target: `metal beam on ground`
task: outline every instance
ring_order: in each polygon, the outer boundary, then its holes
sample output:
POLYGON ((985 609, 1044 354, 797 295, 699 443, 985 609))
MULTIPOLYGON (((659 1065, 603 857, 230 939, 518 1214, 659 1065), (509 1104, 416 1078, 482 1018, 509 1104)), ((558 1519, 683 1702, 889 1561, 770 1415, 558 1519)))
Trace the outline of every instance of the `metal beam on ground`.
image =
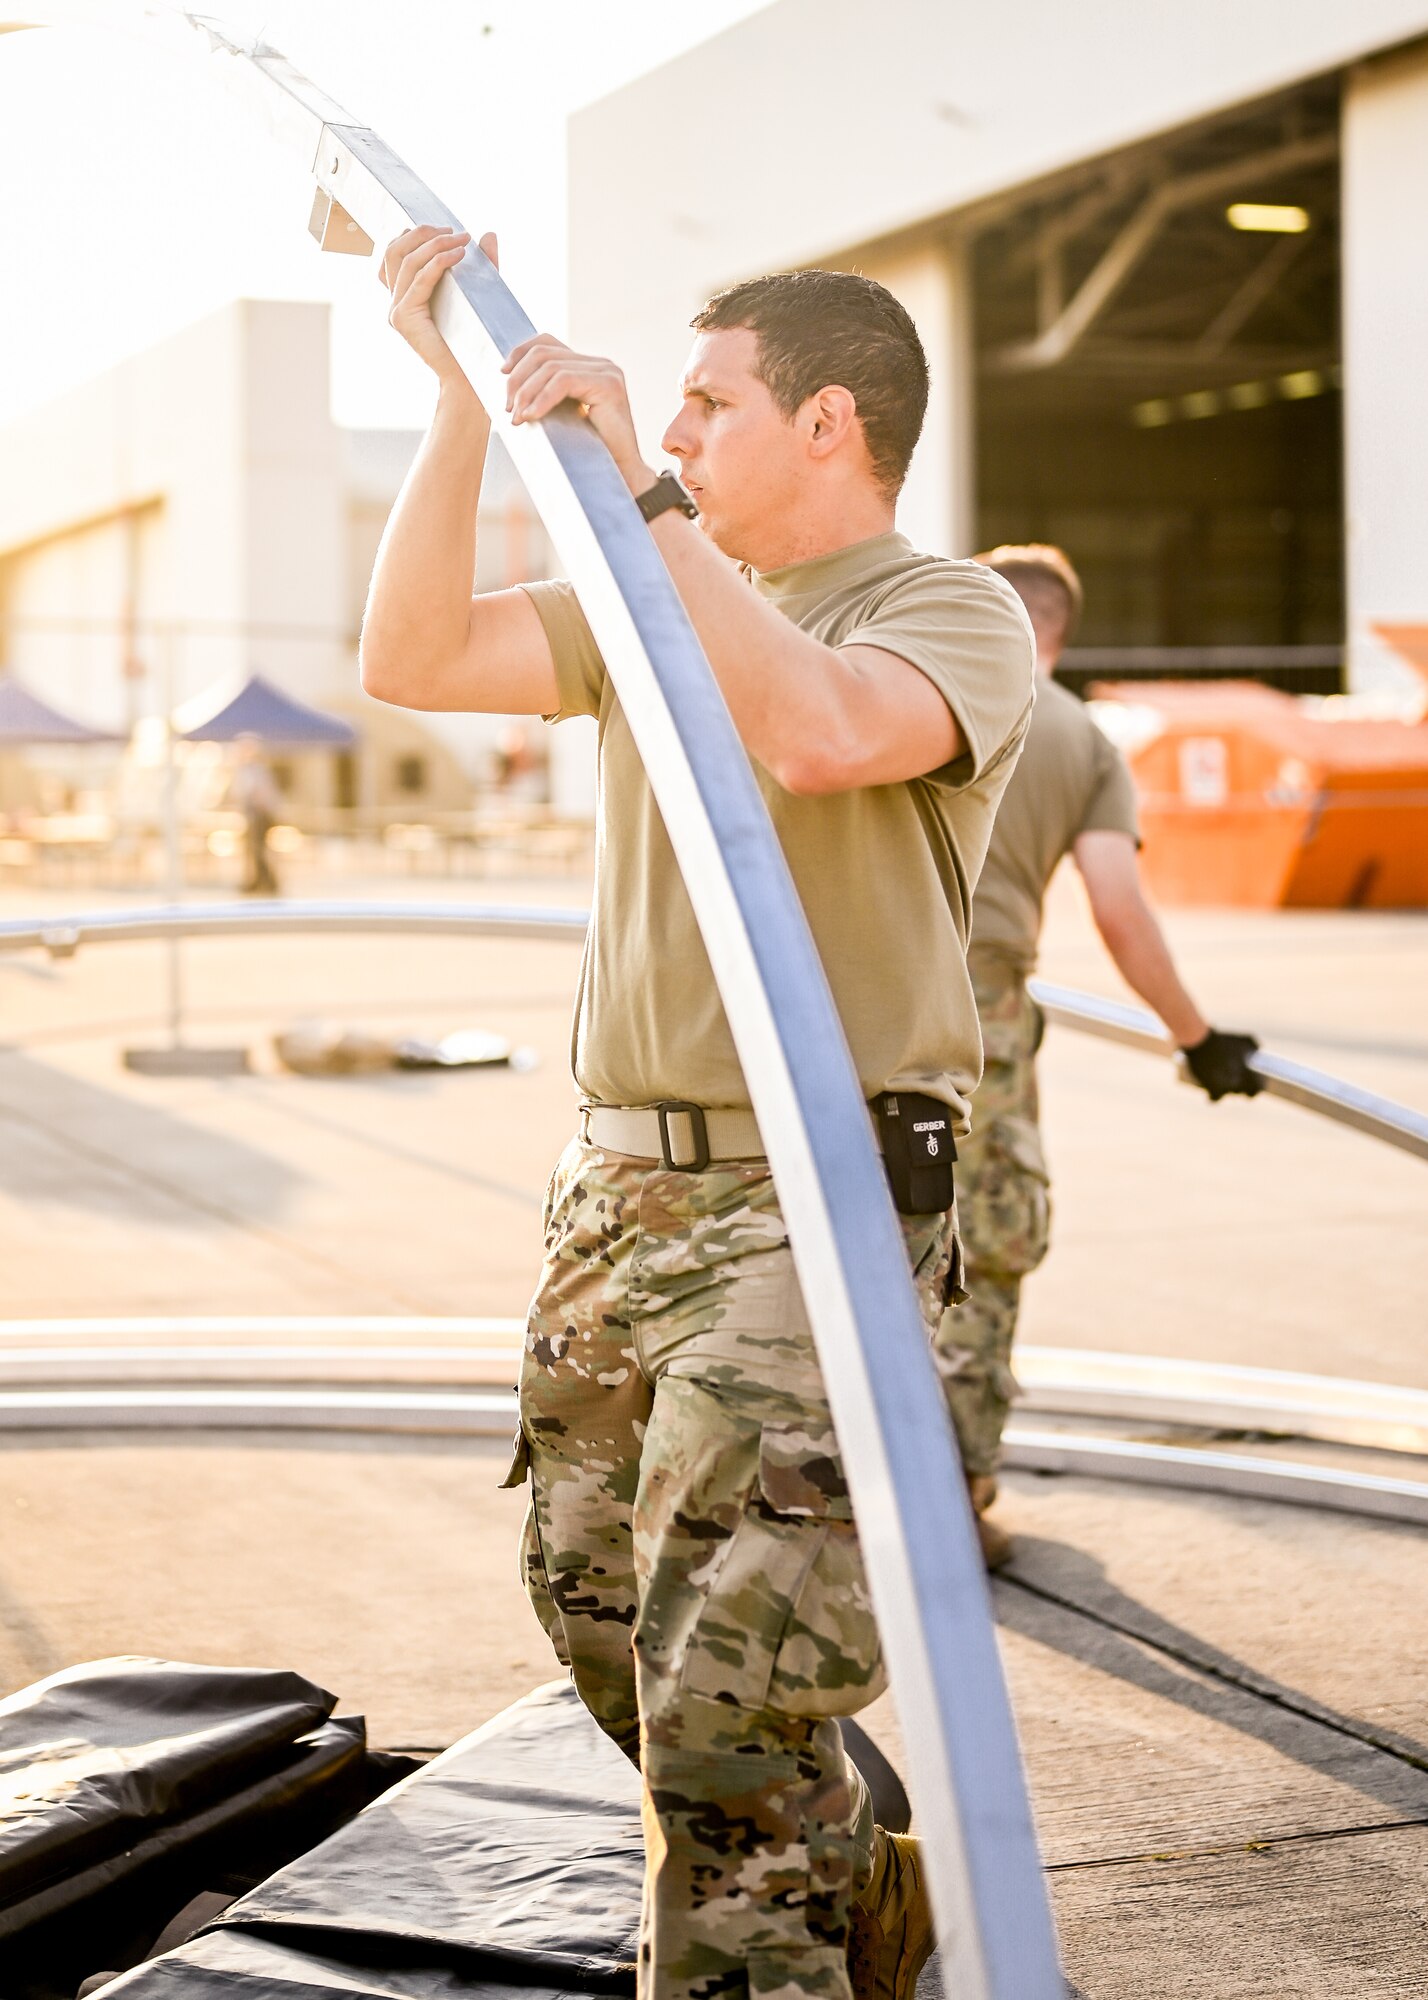
POLYGON ((1116 1479, 1202 1491, 1243 1499, 1260 1499, 1368 1516, 1428 1527, 1428 1484, 1360 1472, 1192 1447, 1036 1430, 1013 1422, 1005 1432, 1002 1464, 1011 1469, 1116 1479))
POLYGON ((1257 1431, 1383 1451, 1428 1455, 1428 1391, 1387 1384, 1177 1358, 1028 1346, 1016 1351, 1022 1411, 1257 1431))
MULTIPOLYGON (((584 910, 447 903, 356 903, 315 901, 253 906, 239 904, 189 905, 0 921, 0 951, 37 948, 63 959, 89 943, 142 941, 190 935, 229 936, 311 932, 315 934, 416 931, 454 935, 583 940, 589 915, 584 910)), ((1420 1157, 1428 1158, 1428 1116, 1318 1070, 1262 1050, 1250 1062, 1264 1080, 1266 1092, 1420 1157)), ((1178 1054, 1157 1018, 1147 1010, 1033 979, 1029 990, 1050 1021, 1169 1058, 1178 1054)))
MULTIPOLYGON (((495 1390, 245 1384, 241 1386, 139 1385, 0 1389, 0 1434, 90 1431, 290 1431, 393 1435, 508 1437, 517 1419, 514 1388, 495 1390)), ((1268 1500, 1428 1527, 1428 1483, 1202 1448, 1035 1429, 1015 1421, 1005 1433, 1003 1463, 1008 1469, 1112 1479, 1200 1491, 1231 1498, 1268 1500)))
MULTIPOLYGON (((396 1375, 449 1388, 454 1373, 513 1386, 527 1325, 519 1318, 412 1315, 237 1315, 0 1319, 0 1384, 120 1383, 292 1378, 380 1383, 396 1375)), ((1019 1347, 1020 1411, 1281 1435, 1385 1452, 1428 1455, 1428 1392, 1403 1386, 1180 1358, 1031 1346, 1019 1347)))

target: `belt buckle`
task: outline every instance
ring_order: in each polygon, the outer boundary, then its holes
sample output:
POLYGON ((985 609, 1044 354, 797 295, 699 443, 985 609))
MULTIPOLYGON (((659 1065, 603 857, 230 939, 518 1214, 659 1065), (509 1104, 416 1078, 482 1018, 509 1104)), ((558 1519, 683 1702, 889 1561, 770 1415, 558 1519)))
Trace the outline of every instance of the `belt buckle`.
POLYGON ((703 1109, 696 1104, 683 1100, 665 1100, 655 1105, 659 1126, 662 1165, 669 1171, 702 1172, 711 1164, 707 1126, 703 1109), (693 1160, 677 1162, 672 1156, 668 1120, 670 1113, 686 1115, 690 1120, 695 1151, 693 1160))

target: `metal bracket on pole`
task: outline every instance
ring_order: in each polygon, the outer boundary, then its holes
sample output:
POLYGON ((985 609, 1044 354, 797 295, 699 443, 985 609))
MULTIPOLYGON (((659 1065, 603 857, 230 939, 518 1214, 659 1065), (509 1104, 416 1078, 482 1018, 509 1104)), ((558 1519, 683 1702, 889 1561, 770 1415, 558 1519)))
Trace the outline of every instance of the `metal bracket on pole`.
POLYGON ((323 251, 369 256, 374 252, 374 242, 333 196, 320 187, 315 192, 308 226, 309 232, 323 251))

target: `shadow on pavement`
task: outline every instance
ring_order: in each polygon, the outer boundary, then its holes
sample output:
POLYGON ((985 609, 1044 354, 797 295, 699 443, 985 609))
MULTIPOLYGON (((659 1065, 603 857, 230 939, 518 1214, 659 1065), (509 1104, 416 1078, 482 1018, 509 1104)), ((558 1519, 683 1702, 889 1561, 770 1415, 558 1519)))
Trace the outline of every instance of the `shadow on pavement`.
POLYGON ((1428 1771, 1428 1746, 1378 1724, 1340 1712, 1312 1696, 1276 1680, 1193 1631, 1168 1620, 1113 1584, 1099 1558, 1048 1537, 1018 1536, 1016 1566, 1001 1572, 993 1585, 998 1623, 1087 1665, 1258 1739, 1316 1769, 1316 1759, 1299 1751, 1296 1731, 1285 1727, 1286 1716, 1328 1728, 1394 1760, 1385 1766, 1364 1759, 1351 1783, 1366 1793, 1375 1793, 1374 1774, 1383 1772, 1382 1799, 1396 1806, 1403 1805, 1403 1763, 1428 1771), (1048 1620, 1042 1606, 1073 1613, 1071 1618, 1048 1620))
POLYGON ((169 1108, 97 1084, 13 1050, 0 1050, 0 1193, 22 1204, 43 1203, 102 1212, 124 1219, 139 1205, 161 1204, 166 1220, 197 1228, 282 1217, 304 1177, 280 1157, 220 1133, 169 1108))

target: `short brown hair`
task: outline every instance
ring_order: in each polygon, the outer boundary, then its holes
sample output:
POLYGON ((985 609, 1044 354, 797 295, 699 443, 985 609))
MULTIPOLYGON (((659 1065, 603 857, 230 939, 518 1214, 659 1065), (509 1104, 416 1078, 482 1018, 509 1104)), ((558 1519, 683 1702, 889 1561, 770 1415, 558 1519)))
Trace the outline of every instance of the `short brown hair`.
POLYGON ((1020 545, 1001 545, 974 558, 1003 577, 1017 592, 1033 617, 1060 616, 1062 623, 1062 640, 1069 640, 1079 620, 1083 604, 1083 591, 1079 576, 1064 551, 1055 545, 1037 543, 1020 545))
POLYGON ((789 420, 810 397, 829 385, 843 386, 852 396, 876 479, 886 494, 894 497, 902 486, 925 417, 929 386, 926 356, 910 314, 884 286, 859 274, 811 269, 748 280, 717 293, 690 322, 696 331, 746 329, 758 336, 758 375, 789 420))

